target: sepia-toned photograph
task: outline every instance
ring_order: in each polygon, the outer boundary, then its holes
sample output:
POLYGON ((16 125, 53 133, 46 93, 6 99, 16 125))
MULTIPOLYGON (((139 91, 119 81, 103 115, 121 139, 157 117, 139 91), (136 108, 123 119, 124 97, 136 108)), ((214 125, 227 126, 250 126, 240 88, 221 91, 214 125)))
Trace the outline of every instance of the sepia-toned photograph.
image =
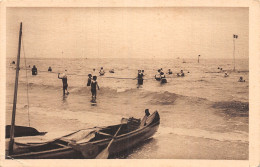
POLYGON ((10 7, 6 9, 6 62, 5 159, 186 159, 229 160, 249 160, 249 8, 242 7, 86 7, 10 7))

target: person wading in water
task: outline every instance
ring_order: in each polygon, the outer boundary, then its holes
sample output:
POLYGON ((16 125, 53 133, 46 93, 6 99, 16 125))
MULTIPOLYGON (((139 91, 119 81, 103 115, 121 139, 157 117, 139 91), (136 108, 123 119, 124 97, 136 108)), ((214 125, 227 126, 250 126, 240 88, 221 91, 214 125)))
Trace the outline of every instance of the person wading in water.
POLYGON ((90 74, 88 74, 88 78, 89 77, 87 82, 87 86, 90 86, 91 85, 92 75, 90 74))
POLYGON ((32 71, 32 75, 37 75, 38 73, 37 74, 37 69, 35 65, 33 65, 32 71))
POLYGON ((93 79, 91 81, 91 86, 92 100, 93 103, 96 103, 96 96, 97 92, 96 89, 97 87, 99 91, 99 86, 96 80, 97 80, 97 76, 93 76, 93 79))
POLYGON ((52 68, 50 66, 48 69, 48 72, 52 72, 52 68))
MULTIPOLYGON (((61 79, 62 79, 63 87, 63 95, 65 95, 65 89, 67 92, 67 96, 69 93, 67 89, 68 89, 67 77, 66 73, 63 73, 61 77, 59 72, 58 74, 58 78, 61 79)), ((64 71, 67 72, 67 70, 64 71)))
POLYGON ((137 79, 138 80, 137 85, 138 85, 137 88, 138 88, 142 87, 143 83, 143 78, 144 74, 140 71, 142 70, 138 70, 138 74, 137 79))

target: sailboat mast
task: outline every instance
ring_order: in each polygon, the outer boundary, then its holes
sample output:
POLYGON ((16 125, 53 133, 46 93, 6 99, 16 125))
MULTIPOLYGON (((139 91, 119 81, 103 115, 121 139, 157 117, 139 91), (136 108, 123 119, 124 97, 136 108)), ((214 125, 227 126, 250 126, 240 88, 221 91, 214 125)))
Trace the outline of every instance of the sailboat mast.
POLYGON ((234 65, 233 69, 235 72, 235 38, 233 38, 233 46, 234 44, 233 53, 233 61, 234 65))
POLYGON ((10 156, 13 152, 14 136, 15 119, 16 111, 17 98, 18 86, 18 81, 20 66, 19 67, 20 63, 20 52, 21 46, 22 30, 22 23, 21 21, 20 26, 19 38, 18 51, 17 60, 16 71, 15 84, 14 95, 13 104, 12 117, 11 124, 10 137, 9 150, 9 154, 10 156))

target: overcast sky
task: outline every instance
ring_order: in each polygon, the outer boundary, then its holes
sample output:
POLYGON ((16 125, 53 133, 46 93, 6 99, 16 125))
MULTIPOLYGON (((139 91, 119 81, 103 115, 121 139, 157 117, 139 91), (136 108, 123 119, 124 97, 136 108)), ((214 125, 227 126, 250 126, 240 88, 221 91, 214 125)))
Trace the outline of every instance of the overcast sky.
POLYGON ((197 58, 198 53, 205 58, 233 58, 233 33, 239 36, 236 42, 236 58, 248 58, 248 35, 249 30, 248 25, 248 8, 7 8, 7 57, 16 57, 18 44, 19 23, 23 21, 23 40, 26 57, 43 58, 128 58, 197 58))

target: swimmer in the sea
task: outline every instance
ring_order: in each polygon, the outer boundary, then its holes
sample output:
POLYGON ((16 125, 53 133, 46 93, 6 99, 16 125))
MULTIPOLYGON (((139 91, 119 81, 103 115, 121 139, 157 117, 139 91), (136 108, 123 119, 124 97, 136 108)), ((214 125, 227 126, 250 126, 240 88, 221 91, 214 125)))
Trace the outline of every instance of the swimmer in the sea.
POLYGON ((182 69, 179 74, 178 72, 177 75, 179 77, 184 77, 185 75, 182 69))
POLYGON ((104 69, 103 68, 102 66, 99 72, 100 75, 104 75, 105 73, 104 69))
POLYGON ((238 81, 239 82, 245 82, 245 81, 242 76, 241 76, 238 81))
POLYGON ((142 76, 145 76, 144 71, 143 69, 141 72, 142 76))
POLYGON ((91 82, 91 88, 92 98, 92 102, 96 102, 96 97, 97 93, 96 89, 97 87, 99 91, 99 86, 96 80, 97 80, 97 76, 93 76, 93 80, 91 82))
POLYGON ((229 75, 227 73, 226 71, 224 77, 228 77, 229 75))
POLYGON ((162 80, 161 79, 161 76, 160 71, 162 70, 158 69, 158 73, 155 75, 155 79, 158 81, 162 80))
POLYGON ((137 79, 138 80, 137 85, 138 85, 137 88, 141 87, 143 84, 143 75, 141 70, 138 70, 138 74, 137 79))
POLYGON ((52 72, 52 68, 50 66, 48 69, 48 72, 52 72))
POLYGON ((108 72, 113 73, 114 73, 114 69, 112 69, 108 72))
POLYGON ((172 74, 172 73, 171 69, 168 69, 168 74, 172 74))
POLYGON ((32 75, 37 75, 38 73, 37 74, 37 69, 35 65, 33 65, 32 71, 32 75))
POLYGON ((91 85, 92 75, 90 74, 88 74, 89 79, 88 77, 87 87, 88 86, 90 86, 91 85))
POLYGON ((67 96, 69 94, 68 89, 67 76, 66 74, 67 70, 64 71, 66 72, 62 74, 62 75, 61 77, 59 72, 58 74, 58 78, 61 79, 62 79, 63 87, 63 95, 65 95, 65 91, 67 91, 67 96))
POLYGON ((165 72, 162 72, 160 73, 161 83, 167 83, 166 77, 164 73, 165 72))

